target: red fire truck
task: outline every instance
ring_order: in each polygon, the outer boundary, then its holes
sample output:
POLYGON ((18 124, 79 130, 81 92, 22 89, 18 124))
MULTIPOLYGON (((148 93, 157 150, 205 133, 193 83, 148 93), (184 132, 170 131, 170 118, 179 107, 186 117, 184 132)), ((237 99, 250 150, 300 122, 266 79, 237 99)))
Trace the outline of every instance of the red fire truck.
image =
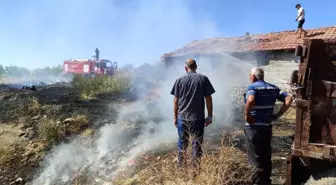
POLYGON ((103 59, 98 61, 87 59, 82 60, 76 59, 71 59, 73 60, 68 60, 64 61, 63 70, 64 73, 71 74, 80 74, 92 76, 101 75, 114 75, 115 72, 117 68, 117 63, 115 62, 112 63, 110 60, 107 60, 103 59))
POLYGON ((63 72, 66 74, 82 74, 86 76, 93 77, 99 75, 110 75, 110 76, 114 75, 117 69, 117 62, 111 62, 110 60, 104 59, 99 60, 99 51, 100 50, 96 49, 96 55, 92 58, 94 58, 94 60, 90 59, 72 59, 64 61, 63 68, 63 72))

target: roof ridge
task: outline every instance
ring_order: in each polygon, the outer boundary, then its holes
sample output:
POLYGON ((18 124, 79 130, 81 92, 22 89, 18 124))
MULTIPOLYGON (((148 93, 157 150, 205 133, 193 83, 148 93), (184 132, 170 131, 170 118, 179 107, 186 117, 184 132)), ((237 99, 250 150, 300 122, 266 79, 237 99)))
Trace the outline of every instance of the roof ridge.
MULTIPOLYGON (((211 39, 227 39, 236 38, 236 39, 248 37, 259 36, 263 36, 269 34, 276 34, 290 32, 294 32, 297 30, 285 30, 281 31, 270 32, 262 33, 258 33, 247 36, 243 35, 239 36, 235 36, 221 37, 208 38, 199 40, 194 40, 188 43, 187 45, 189 45, 189 44, 201 41, 203 41, 211 39)), ((318 27, 307 29, 305 30, 309 31, 313 30, 320 29, 336 28, 336 25, 331 25, 333 26, 318 27)))
MULTIPOLYGON (((183 47, 170 52, 171 55, 177 54, 184 50, 195 50, 195 52, 206 52, 207 49, 203 48, 210 48, 209 45, 216 47, 223 47, 220 45, 229 45, 233 46, 233 50, 237 51, 242 50, 242 48, 253 51, 260 50, 276 50, 291 49, 295 48, 297 44, 302 42, 302 39, 296 38, 294 34, 296 30, 283 30, 283 31, 263 33, 255 34, 247 36, 243 35, 239 36, 221 37, 206 38, 198 40, 193 40, 183 47)), ((311 38, 325 38, 336 39, 336 25, 322 27, 305 29, 309 32, 311 38)))

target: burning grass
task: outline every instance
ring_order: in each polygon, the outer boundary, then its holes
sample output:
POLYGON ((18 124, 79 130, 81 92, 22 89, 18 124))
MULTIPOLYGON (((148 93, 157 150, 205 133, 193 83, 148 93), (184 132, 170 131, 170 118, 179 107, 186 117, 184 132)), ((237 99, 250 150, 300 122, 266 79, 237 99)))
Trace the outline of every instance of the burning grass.
POLYGON ((80 91, 81 93, 81 98, 86 99, 99 94, 108 93, 122 93, 126 91, 129 88, 130 84, 130 77, 121 74, 117 74, 117 75, 112 77, 108 76, 98 76, 94 78, 86 78, 82 76, 78 75, 74 76, 72 83, 74 87, 80 91))
POLYGON ((136 161, 140 161, 135 166, 135 170, 132 174, 118 176, 113 182, 112 184, 123 185, 143 185, 154 184, 185 185, 189 184, 206 185, 211 185, 215 184, 222 185, 229 185, 248 184, 251 182, 251 178, 255 169, 247 164, 247 158, 243 152, 233 146, 227 146, 223 144, 222 146, 208 153, 205 153, 202 159, 200 169, 198 175, 194 176, 195 172, 188 160, 188 167, 184 169, 179 169, 177 165, 176 149, 170 151, 164 154, 151 156, 146 155, 138 157, 136 161))
MULTIPOLYGON (((250 184, 252 179, 251 178, 256 170, 257 169, 247 164, 247 157, 244 152, 234 145, 237 139, 235 133, 228 133, 214 142, 212 137, 207 139, 204 144, 204 154, 202 158, 199 173, 196 174, 189 157, 187 163, 187 167, 183 169, 178 168, 177 163, 177 149, 175 143, 171 143, 159 144, 153 149, 148 151, 144 150, 137 155, 134 159, 130 158, 127 158, 127 163, 121 162, 113 177, 110 176, 101 178, 99 173, 84 170, 79 173, 75 173, 72 182, 74 184, 94 184, 98 178, 101 184, 126 185, 149 185, 153 184, 182 185, 215 185, 241 185, 250 184)), ((191 156, 191 146, 187 152, 187 156, 191 156)))

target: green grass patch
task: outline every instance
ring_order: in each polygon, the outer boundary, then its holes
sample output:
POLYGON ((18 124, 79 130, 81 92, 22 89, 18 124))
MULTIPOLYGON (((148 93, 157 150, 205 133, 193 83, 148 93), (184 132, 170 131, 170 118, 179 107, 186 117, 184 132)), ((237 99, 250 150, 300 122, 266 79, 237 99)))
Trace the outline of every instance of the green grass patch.
POLYGON ((83 99, 89 99, 89 98, 99 94, 108 93, 122 93, 126 91, 129 88, 131 79, 129 76, 121 74, 117 74, 117 75, 110 77, 112 76, 97 76, 94 78, 87 78, 80 75, 75 75, 73 79, 72 83, 75 88, 80 91, 82 100, 83 99))

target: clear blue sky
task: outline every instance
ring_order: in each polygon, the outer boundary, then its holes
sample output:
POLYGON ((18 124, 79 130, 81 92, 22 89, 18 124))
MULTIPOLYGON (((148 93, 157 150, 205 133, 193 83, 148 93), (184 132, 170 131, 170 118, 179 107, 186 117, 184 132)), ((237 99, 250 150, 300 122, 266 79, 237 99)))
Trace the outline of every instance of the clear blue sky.
POLYGON ((7 65, 11 64, 31 68, 57 65, 62 64, 65 59, 72 58, 88 58, 94 55, 94 50, 97 46, 101 52, 101 57, 116 61, 121 64, 126 63, 138 64, 156 61, 163 54, 185 45, 190 41, 209 37, 228 36, 238 36, 244 34, 247 30, 251 33, 258 33, 296 29, 295 19, 297 12, 294 7, 296 3, 301 3, 306 10, 306 19, 305 28, 311 28, 336 25, 335 13, 336 1, 332 0, 295 2, 291 0, 276 1, 272 0, 191 0, 51 0, 0 0, 0 47, 1 59, 0 64, 7 65))

